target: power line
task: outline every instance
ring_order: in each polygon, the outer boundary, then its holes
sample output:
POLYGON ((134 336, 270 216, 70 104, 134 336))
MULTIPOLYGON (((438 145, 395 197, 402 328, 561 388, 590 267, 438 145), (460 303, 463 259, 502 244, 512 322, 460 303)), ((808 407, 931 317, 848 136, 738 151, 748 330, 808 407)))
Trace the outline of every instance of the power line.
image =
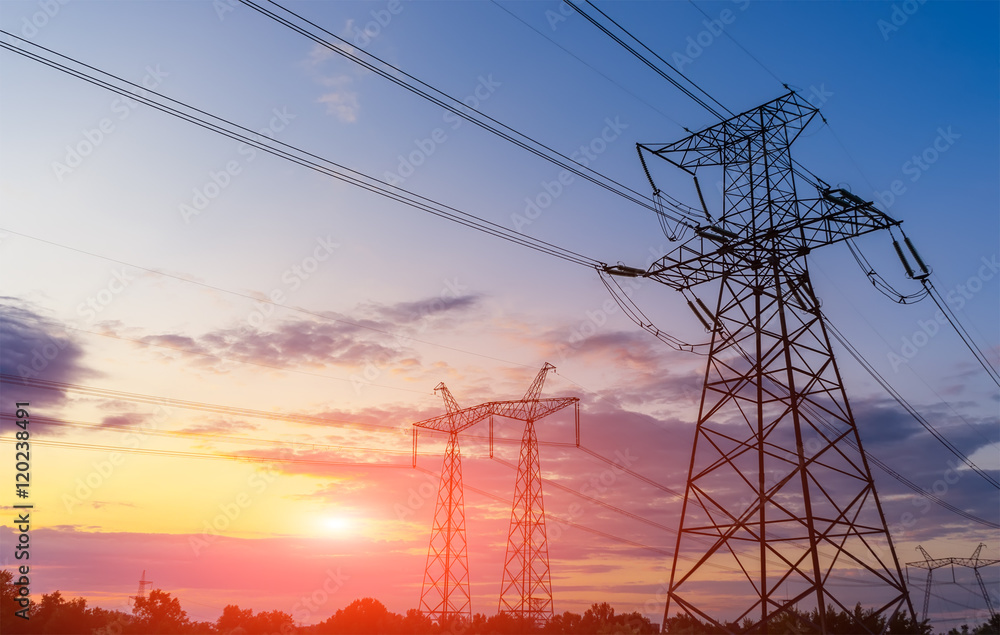
MULTIPOLYGON (((583 530, 610 540, 663 555, 669 556, 673 554, 662 549, 627 539, 580 524, 553 514, 546 514, 546 517, 562 524, 583 530)), ((502 497, 472 486, 464 485, 465 489, 507 505, 510 501, 502 497)), ((415 469, 429 475, 436 475, 431 470, 417 466, 415 469)))
MULTIPOLYGON (((273 0, 268 1, 280 10, 341 44, 337 46, 311 30, 259 5, 251 0, 239 0, 247 6, 318 44, 432 103, 445 109, 479 127, 490 132, 543 159, 588 181, 643 207, 657 211, 648 197, 574 160, 533 138, 510 127, 487 115, 469 107, 457 99, 368 52, 356 49, 346 40, 342 38, 273 0)), ((674 210, 683 217, 694 214, 694 210, 674 201, 674 210)), ((675 222, 684 222, 676 217, 675 222)))
MULTIPOLYGON (((412 455, 412 450, 381 448, 362 446, 350 446, 282 439, 271 439, 191 432, 180 430, 160 430, 143 427, 133 427, 108 424, 91 423, 45 417, 32 416, 31 423, 48 426, 76 428, 99 432, 119 432, 143 436, 147 435, 186 440, 204 440, 222 443, 231 443, 257 445, 292 446, 306 450, 325 450, 338 452, 345 451, 383 453, 387 454, 412 455)), ((15 421, 14 414, 0 413, 0 419, 15 421)))
POLYGON ((1000 374, 989 362, 983 352, 973 340, 971 336, 927 277, 921 281, 935 304, 966 346, 994 383, 1000 388, 1000 374))
POLYGON ((957 458, 990 484, 1000 490, 1000 483, 980 468, 968 457, 941 434, 892 387, 885 379, 842 334, 825 314, 824 320, 834 337, 848 352, 893 398, 908 413, 926 430, 957 458))
MULTIPOLYGON (((96 444, 82 443, 33 438, 31 444, 82 450, 113 452, 128 452, 158 456, 178 458, 195 458, 225 460, 240 462, 263 463, 286 463, 324 465, 346 467, 383 468, 398 468, 411 469, 411 462, 396 464, 389 463, 337 461, 288 457, 261 456, 232 454, 216 452, 197 452, 96 444)), ((6 443, 15 443, 16 439, 3 437, 0 441, 6 443)))
MULTIPOLYGON (((721 121, 727 118, 718 111, 668 74, 654 62, 616 35, 594 18, 578 7, 570 0, 563 0, 572 8, 639 60, 721 121)), ((736 117, 735 113, 721 103, 700 86, 677 69, 640 40, 627 29, 594 5, 591 0, 586 0, 589 5, 664 65, 725 111, 731 117, 736 117)), ((829 188, 828 184, 799 162, 792 159, 791 171, 819 190, 829 188)), ((787 84, 782 84, 787 90, 794 92, 787 84)))
POLYGON ((393 185, 389 185, 375 178, 289 144, 262 135, 228 120, 143 87, 70 57, 28 41, 4 30, 0 30, 3 34, 114 80, 118 85, 44 56, 23 49, 6 42, 0 42, 0 47, 115 93, 134 99, 165 113, 216 133, 247 144, 270 154, 392 200, 498 238, 589 268, 601 266, 601 262, 537 238, 510 229, 477 216, 393 185), (147 93, 186 108, 189 113, 146 96, 147 93))
POLYGON ((620 89, 638 101, 642 103, 659 114, 672 123, 683 129, 685 127, 675 120, 669 115, 630 90, 612 77, 602 72, 589 63, 519 16, 503 5, 497 0, 491 0, 492 3, 522 24, 565 52, 576 60, 620 89))
MULTIPOLYGON (((725 118, 722 114, 664 71, 642 54, 619 37, 593 17, 581 9, 571 0, 563 0, 586 19, 664 79, 720 120, 725 118)), ((665 65, 720 107, 731 115, 734 114, 682 73, 650 49, 627 30, 588 0, 588 4, 642 47, 651 53, 665 65)))
MULTIPOLYGON (((734 43, 739 48, 745 53, 765 71, 770 75, 780 84, 784 87, 788 85, 784 82, 755 56, 732 36, 728 29, 722 28, 722 33, 734 43)), ((687 1, 708 20, 713 20, 708 14, 692 0, 687 1)))
POLYGON ((516 362, 420 339, 399 333, 395 333, 368 325, 332 317, 326 314, 297 307, 288 306, 274 301, 262 294, 258 296, 228 289, 114 258, 9 229, 0 227, 1 231, 60 248, 136 269, 149 273, 219 292, 251 300, 323 320, 341 324, 443 349, 467 354, 482 358, 515 366, 529 367, 529 365, 516 362))
MULTIPOLYGON (((16 383, 24 386, 53 391, 69 391, 90 396, 144 404, 164 406, 243 417, 281 421, 288 421, 310 425, 328 426, 334 424, 371 429, 380 432, 390 431, 398 433, 405 432, 406 428, 383 425, 358 421, 291 413, 286 414, 210 403, 120 391, 65 382, 60 382, 31 378, 24 378, 13 375, 0 373, 0 383, 16 383)), ((575 447, 575 444, 566 442, 539 441, 540 445, 552 447, 575 447)), ((520 440, 493 436, 494 443, 520 444, 520 440)), ((489 441, 489 436, 467 434, 462 437, 472 440, 489 441)), ((443 435, 448 433, 426 428, 425 433, 443 435)))
MULTIPOLYGON (((828 316, 823 316, 835 337, 859 362, 862 366, 904 409, 908 413, 950 451, 971 469, 996 487, 1000 488, 1000 484, 980 469, 963 453, 942 435, 897 391, 877 371, 843 336, 829 321, 828 316)), ((675 344, 676 339, 659 330, 639 308, 622 292, 621 297, 602 276, 602 280, 618 304, 632 321, 677 350, 687 350, 675 344)), ((962 516, 966 513, 938 498, 935 502, 962 516)), ((926 497, 930 496, 910 480, 903 483, 926 497)), ((895 478, 904 478, 886 466, 884 469, 895 478)), ((995 525, 982 519, 976 519, 980 524, 995 525)), ((743 350, 743 356, 752 363, 748 354, 743 350)), ((866 452, 868 458, 873 458, 871 454, 866 452)), ((876 465, 883 465, 879 460, 876 465)))

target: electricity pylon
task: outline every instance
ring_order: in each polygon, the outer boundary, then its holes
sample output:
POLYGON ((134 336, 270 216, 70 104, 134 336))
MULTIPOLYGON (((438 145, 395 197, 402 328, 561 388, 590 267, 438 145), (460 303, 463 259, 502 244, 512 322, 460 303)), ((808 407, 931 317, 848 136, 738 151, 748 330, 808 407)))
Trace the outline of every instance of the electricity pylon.
POLYGON ((416 426, 448 432, 448 439, 442 466, 441 478, 434 515, 419 608, 426 615, 440 622, 447 622, 457 617, 464 617, 471 620, 471 600, 461 460, 458 433, 486 417, 464 417, 456 401, 444 383, 439 383, 434 390, 442 395, 448 413, 443 417, 414 424, 414 466, 416 459, 416 426))
POLYGON ((911 566, 928 569, 923 606, 923 621, 928 619, 929 606, 933 569, 951 565, 954 583, 954 565, 972 568, 974 572, 991 618, 995 619, 997 614, 993 606, 986 586, 979 571, 982 567, 1000 564, 1000 559, 982 560, 979 557, 984 544, 980 543, 970 558, 946 558, 932 559, 922 546, 916 547, 924 557, 924 561, 906 563, 907 566, 911 566))
POLYGON ((538 374, 521 401, 502 404, 493 414, 525 422, 520 452, 498 611, 519 617, 531 624, 545 623, 553 617, 553 607, 539 455, 534 423, 539 420, 572 404, 579 404, 576 398, 539 399, 546 375, 556 367, 546 363, 538 374))
POLYGON ((139 583, 137 594, 136 596, 129 596, 129 599, 134 601, 145 597, 145 593, 147 586, 151 586, 152 582, 145 579, 146 572, 144 569, 139 583))
MULTIPOLYGON (((670 144, 637 146, 694 176, 700 199, 699 169, 722 167, 722 213, 714 221, 702 197, 707 223, 698 225, 691 236, 644 271, 624 266, 604 267, 607 274, 648 277, 681 292, 712 335, 664 613, 664 625, 672 608, 732 633, 725 623, 708 614, 705 579, 722 586, 740 632, 763 632, 802 602, 816 603, 820 632, 827 632, 825 617, 827 609, 853 614, 853 604, 835 584, 838 576, 859 584, 880 586, 879 596, 868 590, 875 615, 888 618, 905 605, 913 617, 913 609, 810 278, 806 258, 811 250, 900 224, 853 194, 820 185, 815 198, 799 198, 789 146, 818 111, 793 92, 670 144), (710 282, 719 286, 713 312, 693 293, 696 287, 710 282), (733 572, 719 583, 720 570, 733 572)), ((852 625, 858 633, 870 632, 861 622, 852 625)), ((650 175, 655 197, 660 194, 650 175)))
MULTIPOLYGON (((545 375, 555 368, 546 362, 522 401, 492 401, 461 410, 443 382, 437 386, 446 404, 446 414, 413 424, 413 464, 416 465, 418 428, 448 433, 448 437, 421 595, 420 610, 440 623, 459 617, 471 618, 471 600, 461 463, 458 434, 485 419, 490 419, 490 458, 493 452, 492 417, 497 416, 526 421, 525 439, 530 432, 531 442, 522 441, 522 458, 526 447, 533 449, 533 468, 519 467, 505 569, 505 581, 501 597, 501 608, 522 617, 545 620, 552 616, 552 607, 543 517, 535 508, 541 505, 540 475, 538 471, 537 443, 534 439, 533 422, 577 402, 577 398, 539 398, 545 375), (529 510, 530 524, 518 523, 526 530, 513 553, 511 544, 520 499, 524 499, 521 507, 529 510), (539 588, 540 560, 544 560, 544 592, 539 588), (517 570, 517 580, 507 583, 507 572, 517 570), (522 481, 531 495, 519 495, 522 481), (527 562, 527 568, 517 569, 517 562, 527 562), (541 540, 538 544, 539 521, 541 540)), ((576 408, 576 437, 579 446, 579 412, 576 408)))

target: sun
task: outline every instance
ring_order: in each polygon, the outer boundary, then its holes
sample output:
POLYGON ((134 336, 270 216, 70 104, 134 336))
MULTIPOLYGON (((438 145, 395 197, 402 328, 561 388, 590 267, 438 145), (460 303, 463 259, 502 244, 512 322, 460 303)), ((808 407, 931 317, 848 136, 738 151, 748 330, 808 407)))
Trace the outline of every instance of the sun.
POLYGON ((356 526, 355 520, 345 516, 326 516, 321 521, 321 525, 326 533, 341 535, 346 535, 352 533, 356 526))

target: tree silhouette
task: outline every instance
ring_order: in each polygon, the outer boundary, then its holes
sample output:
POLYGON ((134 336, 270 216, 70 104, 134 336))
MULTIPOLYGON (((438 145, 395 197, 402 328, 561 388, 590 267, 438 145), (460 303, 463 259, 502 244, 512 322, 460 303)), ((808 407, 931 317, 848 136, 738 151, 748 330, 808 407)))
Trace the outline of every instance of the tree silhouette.
POLYGON ((177 598, 171 598, 170 594, 161 590, 153 589, 147 597, 136 597, 132 612, 136 618, 135 626, 139 632, 148 635, 169 635, 188 632, 191 625, 186 613, 182 608, 177 598))
POLYGON ((394 623, 401 619, 398 615, 390 613, 382 603, 372 598, 363 598, 354 601, 343 609, 339 610, 321 625, 320 633, 348 633, 362 635, 388 633, 395 632, 394 623))

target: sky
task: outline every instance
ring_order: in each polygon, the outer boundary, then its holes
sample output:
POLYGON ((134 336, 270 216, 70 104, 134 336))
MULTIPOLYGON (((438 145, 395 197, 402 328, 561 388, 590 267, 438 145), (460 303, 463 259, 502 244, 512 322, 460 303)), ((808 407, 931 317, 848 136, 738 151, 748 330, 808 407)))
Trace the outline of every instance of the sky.
MULTIPOLYGON (((444 441, 422 435, 417 470, 410 468, 411 424, 445 412, 434 386, 444 381, 462 407, 521 396, 545 361, 555 365, 542 394, 581 399, 581 449, 566 412, 538 423, 542 471, 549 482, 545 495, 555 610, 580 612, 600 600, 659 619, 681 502, 661 488, 684 489, 705 358, 671 350, 622 315, 594 270, 530 250, 353 187, 4 50, 0 55, 0 366, 3 372, 2 481, 15 480, 13 403, 31 402, 32 592, 81 596, 105 608, 124 608, 143 572, 198 619, 214 620, 226 605, 290 612, 301 624, 318 622, 356 598, 375 597, 400 614, 418 602, 444 441), (619 462, 662 487, 616 470, 588 452, 619 462)), ((998 4, 991 2, 739 2, 603 2, 596 4, 733 112, 748 110, 794 89, 822 112, 792 145, 793 157, 824 180, 873 202, 899 221, 933 271, 931 280, 995 366, 1000 352, 998 4)), ((602 263, 645 267, 672 247, 649 211, 578 178, 560 183, 560 169, 236 2, 3 1, 2 30, 280 141, 602 263)), ((718 121, 561 2, 289 2, 283 6, 464 104, 589 166, 646 196, 650 192, 634 144, 672 142, 718 121)), ((1000 467, 999 391, 929 300, 904 306, 876 292, 842 243, 810 253, 810 271, 826 315, 900 393, 954 445, 995 476, 1000 467)), ((865 449, 919 487, 982 519, 1000 521, 997 490, 962 466, 834 343, 865 449)), ((463 446, 470 560, 474 612, 493 614, 497 605, 521 428, 498 424, 496 458, 489 459, 484 428, 472 428, 463 446)), ((918 544, 937 558, 1000 554, 1000 534, 920 498, 881 471, 873 473, 901 563, 919 560, 918 544)), ((658 327, 689 342, 708 337, 677 292, 642 279, 631 295, 658 327)), ((957 586, 935 589, 930 610, 938 628, 985 620, 985 602, 961 571, 957 586)), ((902 293, 914 293, 884 231, 857 241, 867 258, 902 293)), ((659 166, 669 192, 696 206, 689 181, 659 166)), ((13 566, 13 522, 0 527, 3 566, 13 566)), ((1000 603, 1000 573, 982 570, 996 604, 1000 603)), ((725 595, 706 594, 706 607, 725 613, 725 595)), ((0 498, 7 519, 18 501, 9 489, 0 498)), ((916 572, 911 590, 920 606, 923 576, 916 572)), ((709 206, 721 197, 707 184, 709 206)))

